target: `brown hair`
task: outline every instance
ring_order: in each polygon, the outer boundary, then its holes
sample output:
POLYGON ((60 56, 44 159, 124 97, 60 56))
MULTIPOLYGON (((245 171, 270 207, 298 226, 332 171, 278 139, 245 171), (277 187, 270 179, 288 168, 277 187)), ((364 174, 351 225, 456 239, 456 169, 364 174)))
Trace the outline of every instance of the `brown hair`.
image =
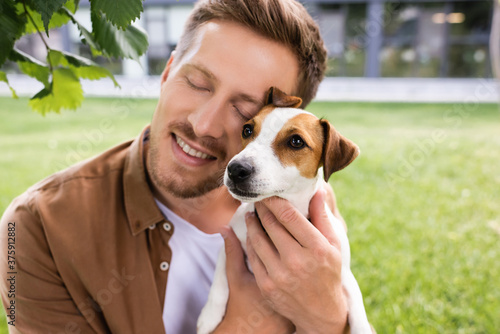
POLYGON ((323 78, 326 67, 326 50, 317 25, 304 7, 295 0, 200 0, 196 4, 186 24, 184 32, 177 46, 176 51, 177 60, 181 59, 191 45, 198 29, 201 25, 211 20, 224 20, 239 23, 248 27, 259 34, 274 41, 285 45, 291 49, 297 57, 299 64, 298 88, 295 94, 302 98, 304 107, 313 99, 316 94, 319 84, 323 78))

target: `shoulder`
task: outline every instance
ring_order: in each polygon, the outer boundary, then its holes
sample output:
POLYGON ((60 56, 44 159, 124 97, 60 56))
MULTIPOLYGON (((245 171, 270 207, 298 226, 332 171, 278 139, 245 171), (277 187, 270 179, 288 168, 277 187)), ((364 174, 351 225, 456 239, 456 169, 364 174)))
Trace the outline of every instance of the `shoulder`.
POLYGON ((27 192, 38 193, 43 193, 56 188, 63 188, 67 186, 76 185, 80 182, 90 181, 96 179, 105 181, 116 172, 121 172, 124 167, 127 155, 131 142, 129 141, 112 148, 92 158, 80 162, 68 168, 56 173, 37 183, 28 189, 27 192))
POLYGON ((2 226, 14 221, 21 226, 37 222, 41 224, 54 221, 50 216, 58 216, 67 221, 71 217, 76 218, 79 211, 90 209, 89 205, 96 207, 101 203, 110 201, 110 192, 120 192, 122 175, 130 142, 126 142, 104 152, 97 156, 79 163, 48 177, 32 186, 10 203, 3 215, 1 222, 2 226))

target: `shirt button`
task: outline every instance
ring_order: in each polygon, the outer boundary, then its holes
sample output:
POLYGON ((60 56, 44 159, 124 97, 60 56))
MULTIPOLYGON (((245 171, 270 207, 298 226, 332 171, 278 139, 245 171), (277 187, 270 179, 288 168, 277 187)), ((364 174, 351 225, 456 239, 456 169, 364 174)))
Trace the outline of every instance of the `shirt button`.
POLYGON ((169 223, 167 222, 163 224, 163 226, 164 230, 168 232, 171 231, 172 227, 173 226, 169 223))
POLYGON ((165 271, 169 269, 169 263, 167 262, 162 262, 160 265, 160 269, 163 271, 165 271))
POLYGON ((148 228, 151 230, 155 229, 156 225, 154 223, 152 226, 151 224, 148 228))

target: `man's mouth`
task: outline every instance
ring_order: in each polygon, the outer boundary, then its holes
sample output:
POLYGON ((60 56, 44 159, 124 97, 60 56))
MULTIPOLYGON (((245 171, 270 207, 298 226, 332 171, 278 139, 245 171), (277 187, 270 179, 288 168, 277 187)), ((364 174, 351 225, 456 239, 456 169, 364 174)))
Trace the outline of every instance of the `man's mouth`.
POLYGON ((198 151, 191 147, 186 143, 178 136, 175 136, 176 141, 180 148, 188 155, 197 158, 211 160, 215 160, 216 158, 215 157, 202 152, 198 151))

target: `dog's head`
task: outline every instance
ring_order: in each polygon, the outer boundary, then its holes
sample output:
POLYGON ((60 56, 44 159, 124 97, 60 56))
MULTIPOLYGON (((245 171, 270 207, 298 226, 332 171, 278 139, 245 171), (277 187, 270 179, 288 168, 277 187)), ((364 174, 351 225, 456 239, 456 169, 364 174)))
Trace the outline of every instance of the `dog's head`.
POLYGON ((268 104, 252 119, 243 126, 242 135, 243 150, 232 159, 227 166, 224 178, 224 182, 233 196, 241 201, 252 202, 273 196, 287 197, 284 194, 297 193, 305 191, 311 191, 320 176, 327 180, 331 174, 349 165, 359 155, 359 149, 354 143, 340 134, 335 129, 327 120, 319 119, 310 113, 298 108, 302 102, 300 98, 288 95, 275 88, 271 88, 268 97, 268 104), (319 167, 323 167, 323 175, 318 174, 319 167))

